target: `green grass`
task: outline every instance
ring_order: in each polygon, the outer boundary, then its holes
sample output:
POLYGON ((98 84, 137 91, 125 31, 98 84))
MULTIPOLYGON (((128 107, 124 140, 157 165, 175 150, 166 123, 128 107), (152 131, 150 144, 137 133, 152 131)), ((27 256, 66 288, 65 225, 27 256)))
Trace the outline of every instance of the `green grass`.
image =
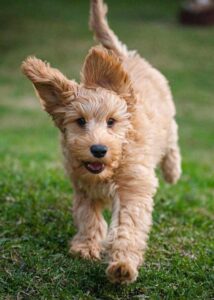
MULTIPOLYGON (((183 177, 177 185, 172 187, 160 181, 160 187, 155 198, 154 224, 150 237, 145 265, 141 269, 137 282, 128 286, 111 285, 106 279, 104 271, 106 267, 103 263, 97 263, 71 258, 68 254, 68 242, 75 232, 71 216, 72 190, 62 168, 57 129, 53 127, 51 121, 40 109, 31 85, 20 72, 19 67, 21 62, 27 55, 34 54, 50 62, 72 78, 78 78, 81 65, 89 47, 93 45, 92 36, 87 29, 88 1, 49 0, 23 1, 2 0, 0 14, 1 37, 0 42, 0 187, 0 299, 133 299, 210 299, 214 297, 213 285, 214 275, 213 271, 214 259, 213 235, 214 197, 214 87, 213 83, 214 73, 214 28, 184 28, 177 23, 176 18, 179 1, 162 0, 140 1, 123 0, 119 5, 114 0, 108 1, 110 8, 110 22, 122 40, 126 42, 130 48, 135 48, 167 76, 172 88, 178 112, 177 119, 180 126, 180 141, 183 158, 183 177)), ((106 214, 108 221, 110 216, 106 214)))

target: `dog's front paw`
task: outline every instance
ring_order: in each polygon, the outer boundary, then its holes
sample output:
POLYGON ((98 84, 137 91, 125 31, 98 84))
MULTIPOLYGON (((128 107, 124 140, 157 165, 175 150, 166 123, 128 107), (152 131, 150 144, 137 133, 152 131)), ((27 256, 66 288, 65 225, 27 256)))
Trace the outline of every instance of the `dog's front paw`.
POLYGON ((100 254, 101 250, 100 246, 96 243, 90 242, 91 243, 87 242, 83 243, 83 242, 72 241, 70 245, 69 253, 74 256, 79 256, 85 259, 99 260, 101 259, 100 254))
POLYGON ((131 265, 130 263, 124 261, 121 261, 117 262, 111 262, 106 271, 106 273, 110 281, 114 283, 122 283, 120 284, 126 283, 130 283, 135 281, 138 275, 138 272, 136 267, 131 265))

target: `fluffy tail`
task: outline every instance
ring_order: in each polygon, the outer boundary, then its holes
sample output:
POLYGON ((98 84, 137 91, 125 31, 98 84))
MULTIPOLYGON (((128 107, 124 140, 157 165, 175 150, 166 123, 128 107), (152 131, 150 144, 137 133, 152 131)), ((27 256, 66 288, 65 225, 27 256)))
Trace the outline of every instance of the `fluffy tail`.
POLYGON ((102 1, 104 0, 91 0, 90 17, 89 25, 91 30, 94 31, 97 40, 101 42, 102 45, 106 48, 114 51, 117 55, 122 56, 126 56, 128 55, 128 51, 126 45, 124 45, 110 28, 107 21, 106 16, 108 9, 107 5, 102 1))

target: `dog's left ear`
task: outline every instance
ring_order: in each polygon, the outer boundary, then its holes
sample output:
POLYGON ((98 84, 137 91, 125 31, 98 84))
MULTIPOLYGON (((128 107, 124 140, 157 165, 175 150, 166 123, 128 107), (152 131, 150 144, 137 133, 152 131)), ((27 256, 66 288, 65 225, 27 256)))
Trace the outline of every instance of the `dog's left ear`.
POLYGON ((41 101, 42 106, 52 117, 56 125, 61 129, 63 124, 66 107, 71 101, 71 99, 75 97, 75 92, 77 89, 77 83, 68 79, 58 70, 50 67, 50 65, 35 57, 28 57, 23 63, 21 67, 23 72, 32 82, 41 101))
POLYGON ((132 90, 131 81, 127 73, 124 69, 121 62, 119 57, 115 55, 113 51, 104 48, 100 46, 92 48, 89 53, 85 61, 82 72, 82 80, 85 86, 90 87, 99 86, 113 91, 120 95, 128 95, 132 90))

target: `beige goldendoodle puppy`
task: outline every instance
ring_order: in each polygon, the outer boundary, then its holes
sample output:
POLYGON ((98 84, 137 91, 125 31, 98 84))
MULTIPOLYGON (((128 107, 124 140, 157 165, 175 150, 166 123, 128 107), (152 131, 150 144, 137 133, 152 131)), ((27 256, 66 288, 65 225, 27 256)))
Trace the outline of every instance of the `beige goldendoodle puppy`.
POLYGON ((65 167, 71 179, 75 193, 73 207, 73 215, 78 231, 71 243, 70 250, 71 254, 80 254, 83 258, 92 259, 99 259, 101 250, 107 254, 108 262, 107 275, 112 282, 128 283, 133 281, 137 278, 138 270, 142 263, 149 232, 152 222, 153 197, 159 184, 155 174, 155 167, 160 163, 164 177, 169 183, 175 183, 181 175, 181 161, 178 144, 177 126, 174 119, 175 111, 169 86, 164 76, 134 51, 128 51, 109 27, 105 16, 107 8, 102 0, 91 0, 90 25, 102 46, 92 48, 85 60, 82 72, 82 80, 80 84, 68 79, 58 70, 34 57, 29 57, 22 65, 23 72, 33 83, 40 99, 43 107, 52 117, 56 125, 61 130, 61 140, 63 152, 65 159, 65 167), (112 220, 109 229, 102 215, 103 208, 112 205, 112 220))

